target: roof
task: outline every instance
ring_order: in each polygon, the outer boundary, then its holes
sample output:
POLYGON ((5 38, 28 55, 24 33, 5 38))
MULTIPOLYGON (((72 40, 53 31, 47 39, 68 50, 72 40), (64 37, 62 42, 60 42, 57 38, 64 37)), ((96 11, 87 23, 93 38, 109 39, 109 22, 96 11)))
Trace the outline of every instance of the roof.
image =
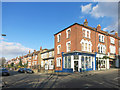
POLYGON ((50 49, 48 49, 48 50, 41 53, 42 54, 47 52, 54 51, 54 48, 50 49))
POLYGON ((101 33, 102 34, 111 36, 115 38, 120 39, 120 37, 116 37, 115 35, 111 34, 110 34, 107 32, 102 30, 98 31, 97 30, 97 28, 94 28, 89 26, 85 26, 82 24, 75 23, 62 30, 54 34, 54 36, 59 33, 71 27, 72 26, 77 25, 82 26, 91 30, 101 33))

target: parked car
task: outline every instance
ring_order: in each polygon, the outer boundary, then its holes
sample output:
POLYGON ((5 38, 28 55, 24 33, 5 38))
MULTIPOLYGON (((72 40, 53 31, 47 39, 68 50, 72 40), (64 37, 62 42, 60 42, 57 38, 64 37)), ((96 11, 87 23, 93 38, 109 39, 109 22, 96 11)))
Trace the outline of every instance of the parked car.
POLYGON ((0 70, 0 74, 2 74, 2 76, 9 76, 10 74, 10 72, 5 68, 1 68, 0 70))
POLYGON ((26 71, 26 73, 34 73, 34 71, 29 68, 27 68, 26 71))
POLYGON ((25 72, 24 68, 19 68, 18 72, 24 73, 25 72))

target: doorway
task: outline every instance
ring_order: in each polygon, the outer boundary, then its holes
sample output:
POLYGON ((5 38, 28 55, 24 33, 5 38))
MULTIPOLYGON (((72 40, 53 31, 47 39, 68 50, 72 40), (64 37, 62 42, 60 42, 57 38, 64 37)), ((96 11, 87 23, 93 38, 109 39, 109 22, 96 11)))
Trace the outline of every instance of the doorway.
POLYGON ((74 61, 74 72, 78 72, 78 61, 74 61))

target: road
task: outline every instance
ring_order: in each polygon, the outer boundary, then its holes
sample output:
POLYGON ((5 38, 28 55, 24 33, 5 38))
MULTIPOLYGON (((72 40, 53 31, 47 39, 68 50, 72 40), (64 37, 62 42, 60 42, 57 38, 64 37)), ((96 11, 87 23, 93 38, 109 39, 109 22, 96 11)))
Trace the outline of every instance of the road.
POLYGON ((80 73, 60 74, 62 73, 54 74, 43 74, 39 73, 29 74, 23 73, 19 73, 15 71, 11 71, 10 73, 12 74, 9 76, 4 76, 3 75, 2 80, 4 83, 5 81, 3 89, 4 88, 84 88, 82 89, 87 88, 120 88, 120 85, 118 83, 118 79, 120 82, 120 76, 118 76, 118 70, 120 74, 120 69, 109 69, 111 70, 101 71, 95 71, 80 73))

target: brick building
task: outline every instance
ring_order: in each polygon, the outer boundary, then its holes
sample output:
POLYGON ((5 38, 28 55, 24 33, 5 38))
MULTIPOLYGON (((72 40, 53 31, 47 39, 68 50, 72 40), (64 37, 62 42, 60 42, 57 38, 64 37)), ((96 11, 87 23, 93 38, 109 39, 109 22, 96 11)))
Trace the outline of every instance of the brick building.
POLYGON ((120 38, 116 32, 115 35, 110 34, 107 32, 101 30, 101 26, 99 24, 96 29, 89 26, 88 25, 87 19, 85 19, 84 24, 80 24, 76 23, 55 34, 54 33, 54 38, 55 58, 55 71, 58 72, 72 72, 77 71, 77 72, 94 70, 99 69, 97 70, 104 69, 108 69, 111 67, 115 67, 115 62, 117 65, 118 61, 118 54, 120 54, 118 50, 119 46, 120 46, 118 42, 119 42, 120 38), (117 63, 116 62, 117 60, 117 63))

